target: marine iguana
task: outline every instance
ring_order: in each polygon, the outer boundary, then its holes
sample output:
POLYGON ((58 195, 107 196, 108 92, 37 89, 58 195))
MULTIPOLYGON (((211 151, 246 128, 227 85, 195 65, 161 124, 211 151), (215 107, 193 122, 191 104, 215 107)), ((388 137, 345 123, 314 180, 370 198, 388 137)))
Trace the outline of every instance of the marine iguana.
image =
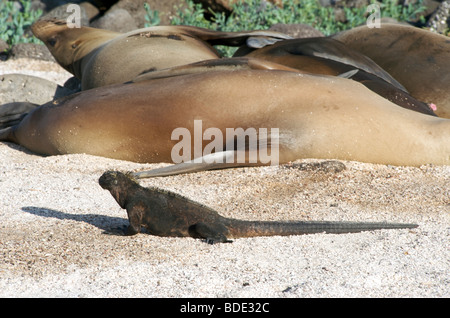
POLYGON ((146 228, 150 234, 158 236, 175 237, 189 237, 205 239, 208 244, 230 242, 229 238, 236 238, 260 236, 283 236, 308 234, 325 232, 330 233, 346 233, 385 229, 416 228, 416 224, 356 222, 300 221, 279 222, 273 221, 248 221, 223 217, 214 210, 206 206, 175 193, 156 188, 147 188, 140 186, 130 173, 126 174, 118 171, 107 171, 99 179, 99 183, 102 188, 108 190, 121 207, 127 210, 130 224, 125 234, 134 235, 140 232, 142 226, 146 228))

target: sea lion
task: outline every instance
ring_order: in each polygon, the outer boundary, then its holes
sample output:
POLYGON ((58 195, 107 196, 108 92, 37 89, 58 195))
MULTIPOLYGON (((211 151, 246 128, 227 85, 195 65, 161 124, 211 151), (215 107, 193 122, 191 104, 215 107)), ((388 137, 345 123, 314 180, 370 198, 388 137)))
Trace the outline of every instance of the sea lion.
POLYGON ((373 91, 400 106, 427 114, 435 116, 433 110, 425 103, 411 96, 401 84, 388 73, 368 57, 348 47, 342 43, 331 38, 318 37, 318 38, 295 39, 282 41, 252 51, 244 56, 272 62, 284 65, 305 72, 317 74, 332 75, 336 76, 354 70, 358 70, 351 78, 361 83, 373 91))
POLYGON ((221 44, 234 45, 242 45, 249 36, 256 37, 261 36, 275 41, 289 37, 280 33, 268 31, 236 32, 220 32, 189 26, 157 26, 135 30, 124 34, 90 27, 69 28, 64 20, 47 19, 38 21, 32 25, 32 30, 35 36, 43 41, 57 61, 61 66, 81 80, 81 85, 83 90, 106 85, 126 82, 144 72, 151 70, 157 70, 174 66, 187 64, 209 59, 219 58, 219 54, 211 45, 221 44))
MULTIPOLYGON (((265 60, 248 57, 234 57, 232 58, 227 58, 208 60, 180 66, 165 69, 158 71, 153 71, 144 73, 133 79, 132 82, 136 82, 144 80, 175 76, 219 70, 253 69, 258 70, 283 70, 296 72, 304 74, 315 74, 313 73, 265 60)), ((418 101, 407 93, 395 87, 389 83, 373 75, 358 69, 351 69, 350 71, 339 73, 334 72, 337 76, 356 80, 381 96, 402 107, 429 115, 436 116, 428 104, 418 101)), ((346 70, 349 66, 341 66, 336 68, 336 70, 341 69, 346 70)))
POLYGON ((362 26, 333 35, 333 38, 342 42, 348 47, 369 57, 406 87, 410 94, 417 99, 429 103, 434 103, 437 107, 435 113, 441 117, 450 118, 450 38, 415 27, 395 24, 382 24, 381 28, 370 28, 362 26))
MULTIPOLYGON (((279 151, 277 162, 283 163, 303 158, 327 158, 396 165, 450 164, 450 120, 429 116, 401 108, 372 92, 357 82, 343 78, 301 74, 295 72, 272 70, 237 70, 233 71, 215 71, 100 87, 71 95, 55 102, 49 102, 31 112, 18 124, 0 131, 0 140, 14 142, 38 153, 48 155, 83 153, 138 162, 174 162, 172 150, 181 143, 171 138, 176 128, 183 129, 195 138, 187 141, 194 149, 187 158, 200 157, 206 153, 206 146, 212 147, 200 131, 200 156, 196 151, 196 121, 202 121, 202 128, 213 128, 226 138, 215 140, 215 151, 220 152, 218 145, 234 146, 236 135, 227 136, 227 129, 258 130, 258 155, 262 154, 262 140, 267 139, 265 147, 279 151), (269 138, 267 130, 279 130, 278 138, 269 138), (266 135, 260 131, 267 128, 266 135)), ((236 162, 235 166, 249 165, 245 162, 236 162)), ((254 151, 237 147, 237 151, 254 151)))
MULTIPOLYGON (((406 91, 406 89, 388 73, 368 57, 354 50, 349 49, 342 43, 331 38, 321 37, 314 38, 292 39, 279 42, 256 49, 243 56, 267 60, 305 71, 317 74, 332 75, 336 75, 350 70, 356 68, 375 75, 398 88, 406 91)), ((240 56, 236 53, 235 56, 240 56)))
POLYGON ((141 227, 145 227, 151 235, 166 237, 191 237, 205 239, 207 243, 230 243, 229 238, 237 238, 261 236, 273 236, 278 235, 282 236, 312 234, 317 233, 332 233, 336 234, 351 233, 383 229, 394 229, 417 228, 418 224, 410 224, 378 222, 340 222, 318 221, 290 221, 286 222, 266 221, 248 221, 223 217, 213 209, 175 193, 156 188, 146 188, 139 185, 131 175, 115 171, 106 171, 99 179, 99 183, 102 188, 108 190, 121 208, 126 209, 130 224, 124 234, 129 235, 134 235, 141 232, 141 227))

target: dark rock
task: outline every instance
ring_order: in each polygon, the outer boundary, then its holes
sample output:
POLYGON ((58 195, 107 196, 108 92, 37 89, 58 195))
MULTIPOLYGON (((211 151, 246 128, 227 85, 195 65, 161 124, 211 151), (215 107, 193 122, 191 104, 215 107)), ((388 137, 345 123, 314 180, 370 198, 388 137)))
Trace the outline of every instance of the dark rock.
POLYGON ((0 61, 2 61, 6 60, 9 56, 9 46, 5 40, 0 39, 0 61))
POLYGON ((76 92, 81 91, 81 82, 78 78, 74 77, 71 77, 65 82, 63 86, 68 89, 72 91, 72 92, 76 92))

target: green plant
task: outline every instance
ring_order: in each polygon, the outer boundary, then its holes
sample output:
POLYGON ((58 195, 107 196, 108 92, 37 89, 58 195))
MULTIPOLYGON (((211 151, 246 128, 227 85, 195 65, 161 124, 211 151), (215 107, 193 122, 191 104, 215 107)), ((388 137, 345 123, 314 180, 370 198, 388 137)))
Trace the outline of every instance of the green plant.
POLYGON ((11 1, 0 1, 0 38, 5 41, 10 45, 18 43, 42 43, 32 35, 28 35, 26 31, 42 14, 42 10, 32 11, 31 8, 31 0, 20 0, 21 8, 17 7, 15 3, 11 1))
MULTIPOLYGON (((244 1, 240 0, 232 5, 232 13, 228 18, 222 13, 216 13, 210 10, 208 14, 213 17, 209 20, 205 18, 205 12, 200 4, 196 4, 191 0, 186 0, 188 8, 181 11, 179 8, 175 18, 173 19, 172 24, 178 25, 183 24, 216 29, 225 31, 252 30, 265 29, 276 23, 303 23, 311 25, 327 35, 365 23, 366 19, 368 15, 366 6, 359 8, 352 8, 344 7, 344 11, 347 18, 347 23, 340 23, 336 21, 333 7, 322 7, 317 0, 284 0, 282 9, 272 3, 259 0, 248 0, 244 1)), ((422 4, 424 0, 419 0, 414 4, 399 4, 398 0, 382 0, 379 2, 372 0, 371 3, 379 5, 382 17, 391 17, 400 21, 408 21, 423 12, 425 8, 422 4)))
MULTIPOLYGON (((187 8, 183 9, 175 5, 176 14, 171 21, 171 25, 188 25, 206 28, 213 29, 217 29, 217 24, 212 21, 206 19, 205 15, 205 11, 201 4, 188 0, 186 2, 187 8)), ((214 17, 218 15, 211 10, 210 10, 214 17)))
POLYGON ((144 3, 144 8, 146 12, 145 19, 147 21, 144 26, 147 27, 155 26, 160 24, 159 12, 151 9, 149 4, 148 3, 144 3))
MULTIPOLYGON (((256 30, 267 29, 272 25, 278 23, 290 24, 301 23, 310 25, 327 35, 333 34, 365 23, 369 14, 366 6, 359 8, 344 8, 346 23, 336 21, 334 8, 330 7, 322 7, 317 0, 284 0, 281 8, 269 2, 258 0, 240 0, 232 5, 232 13, 228 17, 223 13, 218 13, 209 9, 206 13, 201 4, 196 4, 191 0, 187 0, 185 9, 176 8, 177 12, 171 23, 175 25, 189 25, 228 32, 248 30, 256 30), (207 12, 209 18, 205 17, 207 12)), ((414 4, 399 4, 398 0, 382 0, 378 2, 371 0, 372 4, 377 3, 380 9, 381 17, 391 17, 400 21, 407 21, 417 16, 424 11, 423 0, 419 0, 414 4)), ((234 52, 234 48, 220 48, 228 56, 234 52)))

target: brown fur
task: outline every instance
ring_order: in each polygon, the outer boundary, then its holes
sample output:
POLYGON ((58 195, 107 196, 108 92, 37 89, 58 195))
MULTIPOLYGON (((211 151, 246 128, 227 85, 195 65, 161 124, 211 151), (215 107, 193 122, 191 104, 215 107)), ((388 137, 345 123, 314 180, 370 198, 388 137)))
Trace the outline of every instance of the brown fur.
POLYGON ((442 35, 414 27, 395 24, 382 24, 380 28, 374 28, 370 29, 365 26, 359 27, 336 34, 333 38, 342 42, 349 48, 359 52, 369 57, 407 88, 410 94, 417 99, 429 103, 434 103, 437 107, 436 114, 440 117, 450 118, 450 38, 442 35))
POLYGON ((315 74, 331 75, 336 76, 343 73, 354 70, 359 70, 350 78, 361 83, 374 92, 394 103, 402 107, 423 113, 435 116, 431 108, 425 103, 412 96, 407 91, 400 83, 378 65, 366 56, 334 39, 321 37, 319 38, 295 39, 282 41, 266 47, 255 50, 245 56, 247 57, 280 64, 304 72, 315 74))
MULTIPOLYGON (((172 132, 179 127, 186 128, 193 137, 194 120, 202 120, 204 129, 211 127, 219 129, 224 137, 226 128, 278 128, 280 133, 279 144, 279 163, 306 158, 352 160, 375 163, 397 165, 450 164, 450 120, 425 115, 398 107, 354 81, 337 77, 317 76, 277 70, 235 70, 192 74, 97 88, 75 94, 58 101, 45 104, 31 112, 18 124, 0 131, 0 140, 12 141, 40 154, 52 155, 74 153, 84 153, 137 162, 172 162, 171 151, 178 141, 170 139, 172 132)), ((224 149, 231 140, 224 140, 224 149)))
POLYGON ((268 31, 236 32, 220 32, 189 26, 158 26, 134 30, 125 34, 89 27, 69 28, 65 22, 53 19, 38 20, 31 28, 35 36, 44 42, 59 64, 81 80, 83 90, 113 84, 124 83, 149 70, 153 71, 215 58, 219 58, 219 53, 210 45, 215 44, 240 45, 250 36, 268 36, 275 40, 288 37, 280 33, 268 31))

